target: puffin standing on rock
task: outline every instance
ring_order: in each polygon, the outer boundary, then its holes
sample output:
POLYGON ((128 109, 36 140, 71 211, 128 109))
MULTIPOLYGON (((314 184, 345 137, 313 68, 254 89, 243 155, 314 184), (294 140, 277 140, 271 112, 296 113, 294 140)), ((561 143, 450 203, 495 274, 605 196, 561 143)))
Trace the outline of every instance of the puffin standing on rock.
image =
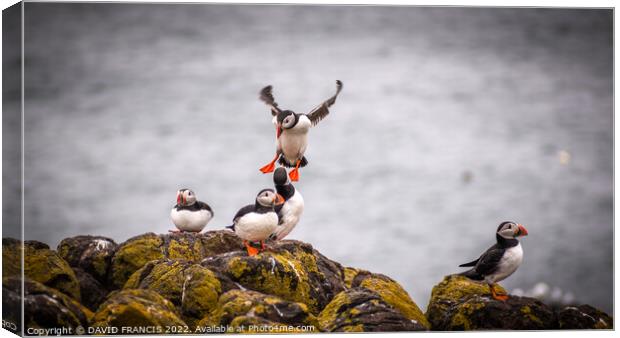
POLYGON ((260 93, 260 99, 270 107, 273 118, 273 122, 276 126, 276 154, 272 161, 260 169, 261 172, 266 173, 274 172, 275 167, 275 163, 279 158, 279 163, 285 167, 295 167, 289 174, 292 181, 298 181, 299 177, 299 167, 305 167, 308 162, 304 155, 307 145, 308 132, 311 126, 315 126, 320 121, 329 114, 329 107, 335 103, 337 97, 343 86, 341 81, 336 80, 337 89, 335 94, 315 108, 307 114, 299 114, 289 110, 281 110, 276 103, 272 94, 272 86, 268 86, 262 89, 260 93))
POLYGON ((248 205, 240 209, 233 218, 233 224, 226 227, 233 231, 242 239, 249 256, 253 256, 265 249, 264 240, 268 239, 275 230, 278 225, 278 216, 274 209, 275 205, 279 205, 284 202, 284 198, 272 189, 263 189, 258 194, 254 204, 248 205), (260 249, 253 247, 251 242, 260 242, 260 249))
POLYGON ((503 295, 497 294, 494 287, 495 283, 503 280, 515 272, 522 263, 523 255, 523 251, 517 237, 526 236, 528 233, 525 227, 514 222, 507 221, 500 224, 497 230, 496 235, 497 243, 491 247, 477 259, 468 263, 458 265, 461 267, 474 267, 471 269, 460 274, 474 280, 484 281, 489 285, 493 299, 504 301, 508 299, 508 295, 503 295))
POLYGON ((212 218, 214 214, 210 206, 203 202, 197 201, 195 193, 189 189, 181 189, 177 191, 177 204, 172 209, 170 215, 172 221, 179 230, 168 230, 171 232, 201 232, 207 224, 212 218))
POLYGON ((275 211, 277 212, 279 219, 279 224, 274 233, 272 234, 271 239, 277 240, 281 240, 287 236, 293 229, 297 225, 304 210, 304 201, 302 196, 288 180, 286 169, 280 167, 275 170, 273 178, 275 187, 278 194, 284 198, 284 203, 275 207, 275 211))

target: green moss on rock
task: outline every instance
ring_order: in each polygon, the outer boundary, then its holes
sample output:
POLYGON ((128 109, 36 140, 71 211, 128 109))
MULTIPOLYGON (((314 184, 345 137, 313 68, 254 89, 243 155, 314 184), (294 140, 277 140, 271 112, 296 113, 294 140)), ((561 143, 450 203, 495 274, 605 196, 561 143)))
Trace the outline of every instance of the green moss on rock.
MULTIPOLYGON (((473 281, 463 276, 457 275, 445 276, 445 279, 433 288, 426 314, 433 330, 479 330, 483 329, 530 330, 552 329, 557 327, 553 311, 550 307, 535 299, 529 298, 512 296, 506 301, 499 301, 492 298, 489 287, 484 283, 473 281)), ((498 292, 507 293, 501 287, 497 286, 498 292)))
POLYGON ((162 259, 172 259, 199 262, 206 257, 237 250, 243 250, 242 241, 230 231, 220 230, 222 231, 210 231, 203 233, 177 233, 157 235, 153 233, 149 233, 134 237, 121 244, 117 250, 112 260, 112 266, 110 275, 111 283, 115 288, 121 288, 132 274, 150 261, 162 259))
POLYGON ((242 251, 218 256, 207 259, 202 264, 229 277, 246 288, 277 296, 289 301, 302 303, 306 304, 312 313, 317 314, 333 297, 336 293, 344 290, 343 273, 340 265, 329 260, 314 250, 310 245, 295 241, 283 241, 276 244, 272 250, 264 252, 256 256, 250 257, 242 251))
POLYGON ((125 285, 123 289, 146 289, 154 291, 173 303, 177 308, 185 322, 192 326, 197 321, 216 308, 219 296, 222 292, 222 286, 216 275, 207 268, 195 263, 184 261, 177 261, 164 259, 150 262, 132 275, 125 285))
POLYGON ((280 325, 301 326, 311 326, 318 332, 318 323, 316 317, 309 312, 308 308, 305 304, 287 301, 275 296, 267 295, 259 292, 248 290, 237 290, 226 291, 220 298, 217 307, 210 315, 205 317, 198 325, 203 326, 232 325, 239 322, 238 318, 242 317, 246 318, 257 317, 259 321, 264 321, 280 325))
MULTIPOLYGON (((41 283, 49 287, 56 289, 77 300, 80 300, 80 293, 79 284, 74 272, 66 261, 65 261, 54 251, 49 249, 49 246, 43 243, 35 241, 25 241, 23 246, 24 258, 24 273, 27 278, 41 283)), ((3 270, 3 277, 16 276, 21 276, 20 264, 12 261, 21 257, 22 244, 16 240, 3 240, 3 263, 7 265, 3 270)))
POLYGON ((386 302, 376 293, 368 289, 361 287, 355 287, 339 293, 323 310, 320 314, 318 319, 321 330, 331 332, 377 332, 410 331, 426 330, 426 328, 418 322, 405 317, 401 312, 386 302))
POLYGON ((388 304, 392 306, 403 314, 407 318, 415 321, 423 326, 427 329, 430 329, 430 324, 427 320, 424 314, 401 285, 392 279, 384 275, 371 273, 363 270, 356 275, 351 284, 352 287, 362 287, 375 292, 388 304))
POLYGON ((135 328, 148 327, 185 326, 185 322, 180 319, 173 304, 161 296, 157 292, 150 290, 129 289, 129 290, 115 291, 111 293, 106 301, 102 304, 94 315, 92 320, 90 326, 102 328, 111 327, 131 327, 135 328))

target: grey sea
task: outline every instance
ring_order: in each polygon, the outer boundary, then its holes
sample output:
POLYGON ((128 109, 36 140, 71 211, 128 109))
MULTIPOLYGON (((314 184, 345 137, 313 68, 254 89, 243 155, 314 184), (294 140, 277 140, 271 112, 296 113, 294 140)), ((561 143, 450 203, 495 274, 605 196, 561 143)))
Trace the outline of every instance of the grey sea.
MULTIPOLYGON (((567 297, 611 311, 613 304, 613 141, 612 10, 268 5, 26 3, 25 50, 25 238, 43 241, 55 247, 62 238, 83 234, 104 235, 120 242, 144 232, 164 233, 173 228, 168 216, 178 188, 188 187, 214 208, 215 216, 207 229, 223 229, 240 207, 253 202, 256 192, 272 185, 272 177, 257 170, 274 156, 274 130, 268 108, 258 100, 258 91, 270 83, 281 107, 305 113, 334 93, 337 78, 345 85, 329 116, 309 132, 308 164, 296 186, 307 202, 304 217, 288 238, 309 242, 326 256, 343 264, 385 274, 400 282, 420 306, 425 309, 432 287, 448 274, 463 271, 458 265, 472 260, 494 243, 496 227, 506 219, 524 224, 530 234, 522 240, 525 258, 522 267, 503 283, 509 290, 527 290, 542 282, 567 297)), ((5 214, 19 212, 18 207, 5 209, 5 214)), ((19 129, 19 117, 9 122, 19 129)), ((6 62, 20 63, 17 55, 6 62)))

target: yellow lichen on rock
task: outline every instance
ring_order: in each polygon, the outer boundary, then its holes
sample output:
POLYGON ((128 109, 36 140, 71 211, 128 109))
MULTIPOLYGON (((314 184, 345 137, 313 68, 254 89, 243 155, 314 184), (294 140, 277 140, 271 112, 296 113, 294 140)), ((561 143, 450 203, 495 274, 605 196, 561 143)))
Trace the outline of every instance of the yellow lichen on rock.
POLYGON ((400 284, 386 276, 378 274, 368 274, 359 276, 363 278, 358 277, 353 284, 355 286, 360 286, 375 292, 386 302, 401 312, 406 318, 416 321, 426 328, 430 328, 430 324, 424 314, 400 284))
POLYGON ((270 323, 274 325, 285 326, 292 326, 296 327, 301 326, 318 331, 318 323, 315 316, 310 313, 307 306, 301 303, 287 301, 278 297, 249 290, 240 290, 236 289, 227 292, 222 295, 215 310, 198 323, 198 326, 216 326, 220 325, 231 326, 239 325, 241 320, 247 324, 249 319, 257 323, 270 323))
POLYGON ((217 306, 218 298, 222 291, 220 282, 212 271, 198 264, 191 262, 164 259, 150 262, 133 274, 125 284, 124 289, 146 289, 154 291, 173 303, 179 310, 185 322, 192 326, 217 306))
MULTIPOLYGON (((150 290, 142 290, 132 289, 112 292, 109 297, 99 308, 92 320, 90 326, 102 328, 110 327, 123 328, 121 327, 138 328, 159 328, 163 330, 167 327, 178 326, 186 326, 185 322, 180 319, 173 304, 155 292, 150 290)), ((153 332, 156 333, 166 333, 164 332, 153 332)))
POLYGON ((114 287, 118 288, 122 287, 131 275, 150 261, 160 259, 164 257, 161 247, 164 243, 161 237, 153 233, 149 233, 130 239, 119 246, 112 260, 111 281, 114 287))
MULTIPOLYGON (((46 244, 34 241, 26 241, 23 246, 24 274, 27 278, 38 282, 55 289, 79 301, 81 298, 79 284, 74 272, 66 261, 61 258, 56 252, 50 249, 46 244)), ((3 242, 3 263, 7 265, 3 269, 3 277, 16 276, 21 276, 20 261, 10 261, 21 257, 22 244, 19 241, 15 240, 8 243, 3 242)))
POLYGON ((320 310, 318 303, 310 294, 310 290, 309 277, 306 269, 313 269, 312 265, 302 265, 300 261, 289 252, 285 251, 280 253, 270 253, 265 257, 269 264, 262 264, 254 265, 249 262, 255 258, 249 257, 234 257, 228 263, 228 269, 237 281, 250 288, 264 293, 278 296, 290 301, 305 303, 310 308, 312 312, 318 313, 320 310))
POLYGON ((355 268, 349 267, 345 267, 343 272, 344 276, 344 281, 345 285, 347 288, 351 288, 353 280, 357 275, 360 270, 355 268))
POLYGON ((319 315, 319 325, 322 331, 335 332, 369 332, 392 331, 408 331, 427 330, 427 328, 418 321, 406 318, 401 312, 391 305, 384 301, 380 295, 375 292, 363 287, 355 287, 344 291, 335 296, 319 315))

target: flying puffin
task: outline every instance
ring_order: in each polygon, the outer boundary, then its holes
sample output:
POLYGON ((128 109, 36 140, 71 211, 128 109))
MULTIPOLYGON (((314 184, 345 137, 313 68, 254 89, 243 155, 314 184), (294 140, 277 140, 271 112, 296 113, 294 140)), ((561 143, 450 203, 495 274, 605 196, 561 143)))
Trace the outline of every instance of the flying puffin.
POLYGON ((523 251, 517 237, 526 236, 528 233, 525 227, 514 222, 508 221, 500 224, 497 230, 496 235, 497 243, 491 247, 477 259, 468 263, 458 265, 461 267, 474 267, 471 269, 460 274, 474 280, 485 281, 489 286, 494 299, 504 301, 508 299, 508 295, 501 295, 497 294, 494 287, 495 283, 503 280, 515 272, 522 263, 523 255, 523 251))
POLYGON ((249 256, 253 256, 265 249, 264 240, 268 239, 275 230, 278 225, 278 216, 274 209, 275 206, 284 202, 284 198, 272 189, 263 189, 258 193, 254 203, 241 208, 236 214, 233 219, 233 224, 227 227, 236 233, 243 241, 249 256), (252 246, 251 242, 260 242, 260 250, 252 246))
POLYGON ((310 127, 315 125, 329 114, 329 107, 335 103, 337 96, 342 89, 343 85, 341 81, 336 80, 337 89, 335 94, 315 108, 307 114, 299 114, 289 110, 281 110, 276 103, 272 94, 272 86, 264 87, 260 92, 260 99, 270 107, 273 118, 273 122, 276 126, 276 154, 272 161, 259 170, 264 173, 271 173, 275 168, 275 163, 279 158, 279 163, 285 167, 295 167, 289 174, 292 181, 298 181, 299 177, 299 173, 298 168, 306 166, 308 162, 304 155, 308 142, 307 137, 310 127))
POLYGON ((172 209, 170 215, 172 221, 179 230, 170 230, 170 232, 201 232, 207 224, 212 218, 214 214, 210 206, 203 202, 197 201, 195 193, 189 189, 181 189, 177 191, 177 204, 172 209))
POLYGON ((281 240, 289 234, 298 223, 304 210, 304 201, 302 196, 288 180, 286 169, 282 167, 280 167, 275 170, 273 178, 275 187, 278 194, 284 198, 284 203, 276 206, 275 209, 279 218, 279 224, 271 238, 277 240, 281 240))

